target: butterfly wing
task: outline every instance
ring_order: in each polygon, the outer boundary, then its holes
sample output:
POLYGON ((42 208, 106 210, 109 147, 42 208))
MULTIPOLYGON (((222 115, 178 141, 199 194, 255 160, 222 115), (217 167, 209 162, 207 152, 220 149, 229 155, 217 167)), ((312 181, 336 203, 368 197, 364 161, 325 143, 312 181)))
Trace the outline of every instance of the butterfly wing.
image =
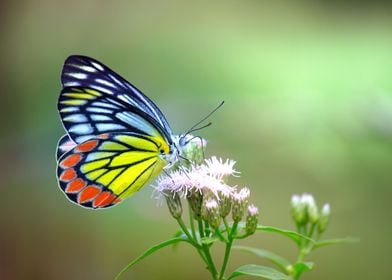
POLYGON ((65 123, 62 115, 63 122, 72 139, 79 143, 87 139, 87 137, 97 133, 117 131, 126 131, 137 132, 140 127, 145 126, 147 122, 161 133, 168 143, 172 143, 171 139, 172 131, 166 119, 160 110, 153 102, 134 86, 113 71, 108 67, 93 59, 85 56, 74 56, 67 57, 64 65, 61 77, 63 86, 63 90, 58 104, 60 114, 71 113, 76 116, 72 118, 75 123, 83 125, 77 126, 73 125, 72 128, 65 123), (89 118, 94 112, 104 116, 100 118, 96 117, 89 118), (115 115, 121 111, 129 111, 130 114, 115 115), (85 108, 79 115, 77 108, 85 108), (98 121, 106 124, 104 125, 97 125, 98 121), (113 115, 111 119, 107 119, 108 115, 113 115))
POLYGON ((87 140, 75 146, 63 154, 58 160, 57 173, 60 188, 69 199, 75 203, 87 208, 105 208, 113 206, 122 200, 140 189, 148 181, 159 173, 167 163, 159 156, 162 151, 169 152, 169 147, 166 142, 161 142, 156 138, 134 133, 105 133, 87 140))
POLYGON ((73 148, 77 145, 67 134, 64 134, 59 140, 57 145, 56 160, 58 161, 61 156, 73 148))

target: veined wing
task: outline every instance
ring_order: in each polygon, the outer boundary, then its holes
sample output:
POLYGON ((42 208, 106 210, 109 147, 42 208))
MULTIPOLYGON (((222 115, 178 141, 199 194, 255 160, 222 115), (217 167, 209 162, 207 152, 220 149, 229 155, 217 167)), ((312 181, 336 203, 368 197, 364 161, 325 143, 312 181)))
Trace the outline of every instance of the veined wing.
POLYGON ((64 65, 61 78, 62 82, 64 88, 69 87, 76 87, 89 88, 101 93, 111 96, 114 100, 119 100, 135 108, 138 108, 153 119, 166 131, 169 137, 172 133, 170 127, 165 117, 156 105, 138 89, 108 67, 94 59, 86 56, 73 55, 67 58, 64 65))
POLYGON ((106 208, 114 205, 137 191, 160 172, 167 163, 159 156, 162 151, 165 153, 169 153, 169 146, 158 138, 150 137, 134 133, 114 133, 112 134, 103 134, 79 144, 62 155, 58 160, 57 173, 60 188, 69 199, 75 203, 88 208, 106 208))
POLYGON ((129 132, 142 134, 153 137, 159 137, 163 138, 171 145, 171 137, 165 129, 153 118, 144 112, 139 108, 131 105, 115 97, 93 89, 80 87, 67 87, 62 90, 58 102, 58 108, 62 122, 69 135, 74 142, 80 143, 96 135, 104 133, 112 133, 129 132))

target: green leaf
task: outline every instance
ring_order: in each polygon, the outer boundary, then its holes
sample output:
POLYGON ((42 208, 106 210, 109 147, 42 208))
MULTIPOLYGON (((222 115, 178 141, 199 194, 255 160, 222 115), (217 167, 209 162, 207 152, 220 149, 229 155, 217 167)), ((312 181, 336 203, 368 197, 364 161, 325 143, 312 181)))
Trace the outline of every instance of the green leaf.
POLYGON ((249 252, 258 256, 269 260, 277 266, 284 271, 287 271, 287 267, 290 266, 290 262, 284 258, 278 255, 267 250, 250 247, 244 246, 234 246, 231 248, 247 252, 249 252))
POLYGON ((264 266, 252 264, 248 264, 240 267, 235 270, 228 278, 228 280, 233 279, 240 276, 253 276, 266 279, 275 280, 292 280, 292 278, 272 268, 264 266))
POLYGON ((310 262, 299 262, 294 265, 295 275, 298 277, 303 273, 307 271, 310 271, 313 267, 314 263, 310 262))
POLYGON ((275 227, 258 225, 257 230, 277 233, 287 237, 294 241, 299 247, 302 238, 314 244, 316 241, 308 237, 293 231, 286 230, 280 229, 275 227))
POLYGON ((347 237, 345 238, 340 238, 324 240, 316 242, 313 247, 314 249, 326 246, 338 244, 349 243, 357 243, 360 241, 359 238, 347 237))
POLYGON ((181 238, 173 238, 166 241, 160 243, 152 247, 146 251, 141 255, 130 263, 120 271, 120 272, 115 278, 116 280, 120 279, 121 275, 124 273, 137 263, 158 250, 162 248, 182 241, 187 242, 191 244, 191 242, 186 238, 181 238))

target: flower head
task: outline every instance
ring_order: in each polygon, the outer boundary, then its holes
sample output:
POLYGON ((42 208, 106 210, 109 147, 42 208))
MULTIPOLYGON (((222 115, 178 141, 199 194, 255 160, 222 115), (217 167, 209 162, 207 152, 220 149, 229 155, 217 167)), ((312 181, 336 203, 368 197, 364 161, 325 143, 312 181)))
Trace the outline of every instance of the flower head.
POLYGON ((221 159, 214 157, 206 161, 203 164, 199 165, 192 164, 189 168, 183 168, 169 173, 169 175, 163 175, 158 178, 158 183, 155 189, 160 193, 175 192, 179 194, 183 197, 188 196, 188 192, 207 192, 211 193, 219 200, 219 193, 233 193, 236 189, 230 186, 225 183, 224 176, 232 175, 236 175, 237 172, 233 169, 234 161, 228 160, 224 161, 221 159))
POLYGON ((259 212, 257 207, 255 205, 251 204, 247 207, 247 211, 246 226, 246 231, 248 235, 252 234, 256 231, 258 222, 258 216, 259 212))

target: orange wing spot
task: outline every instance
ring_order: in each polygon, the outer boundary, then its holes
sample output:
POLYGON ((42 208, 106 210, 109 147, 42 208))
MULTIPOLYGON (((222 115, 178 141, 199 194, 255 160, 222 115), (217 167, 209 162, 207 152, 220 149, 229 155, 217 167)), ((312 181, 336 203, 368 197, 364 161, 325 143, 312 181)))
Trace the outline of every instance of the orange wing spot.
POLYGON ((104 207, 112 203, 116 198, 117 197, 109 192, 105 191, 98 195, 93 202, 93 206, 94 208, 99 207, 104 207))
POLYGON ((122 201, 122 199, 119 198, 115 199, 112 203, 112 204, 116 204, 122 201))
POLYGON ((97 137, 100 139, 108 139, 109 138, 109 134, 107 133, 103 134, 101 134, 97 137))
POLYGON ((65 191, 67 193, 76 193, 78 192, 88 184, 83 180, 84 179, 78 178, 67 184, 65 191))
POLYGON ((61 161, 60 166, 64 168, 69 168, 74 166, 80 161, 82 157, 81 154, 72 154, 68 156, 63 160, 61 161))
POLYGON ((75 169, 71 168, 64 170, 60 176, 59 179, 62 181, 70 181, 76 178, 77 175, 75 169))
POLYGON ((90 140, 88 141, 83 143, 77 146, 75 149, 76 150, 80 152, 88 152, 95 148, 98 144, 98 141, 96 140, 90 140))
POLYGON ((95 198, 101 191, 102 190, 98 187, 94 185, 89 185, 82 191, 81 192, 78 197, 78 203, 82 204, 95 198))

